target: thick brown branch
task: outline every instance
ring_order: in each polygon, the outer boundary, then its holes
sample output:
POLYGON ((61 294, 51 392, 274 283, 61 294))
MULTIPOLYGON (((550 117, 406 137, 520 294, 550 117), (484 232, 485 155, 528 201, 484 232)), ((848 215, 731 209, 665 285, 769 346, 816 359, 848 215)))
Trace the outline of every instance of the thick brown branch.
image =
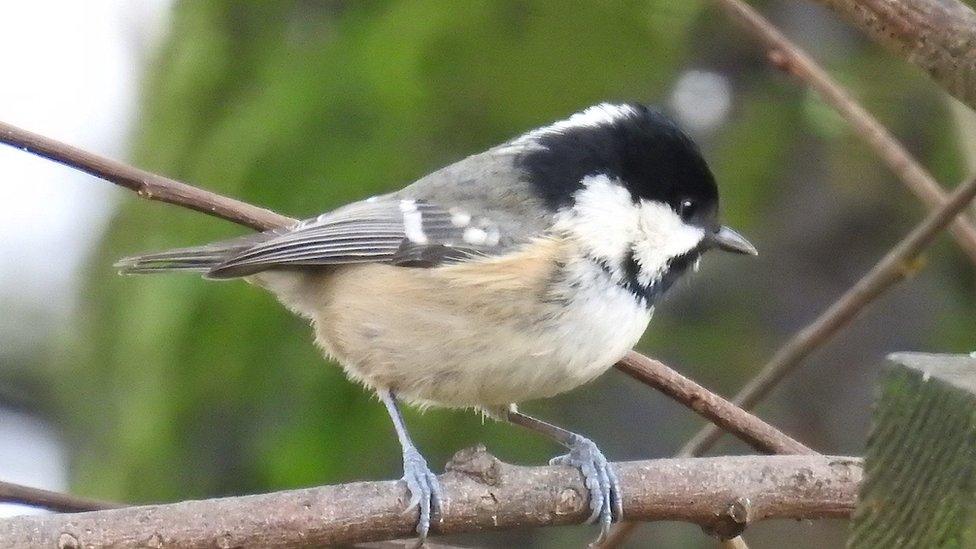
POLYGON ((122 506, 115 503, 74 496, 67 494, 0 481, 0 502, 27 505, 67 513, 117 508, 122 506))
POLYGON ((956 0, 816 0, 841 15, 853 25, 869 35, 872 39, 909 62, 923 69, 948 92, 972 108, 976 108, 976 13, 968 6, 956 0))
MULTIPOLYGON (((344 544, 412 536, 417 512, 403 512, 408 495, 403 482, 366 482, 257 495, 63 515, 26 516, 0 520, 0 539, 12 546, 142 546, 194 548, 253 546, 268 547, 297 547, 344 544)), ((746 456, 687 460, 673 459, 620 463, 615 465, 624 486, 624 515, 639 520, 673 520, 696 523, 725 537, 735 536, 750 523, 772 518, 806 519, 850 517, 862 473, 860 460, 846 457, 804 456, 746 456)), ((481 449, 460 451, 440 480, 447 496, 443 514, 432 527, 436 533, 457 533, 582 523, 589 514, 584 486, 579 472, 566 466, 522 467, 500 463, 481 449)))
POLYGON ((34 133, 0 122, 0 142, 77 169, 134 191, 144 198, 178 205, 231 221, 258 230, 263 230, 293 224, 295 220, 274 212, 154 174, 80 149, 34 133))
POLYGON ((704 417, 715 425, 739 438, 757 450, 768 454, 801 454, 812 455, 816 452, 716 394, 711 392, 662 363, 658 361, 632 351, 616 364, 617 369, 646 384, 660 391, 704 417))
MULTIPOLYGON (((782 347, 763 368, 733 399, 734 404, 750 410, 780 381, 800 364, 810 354, 846 326, 871 303, 893 285, 909 276, 919 268, 919 257, 923 250, 929 246, 950 221, 966 208, 976 195, 976 178, 958 187, 943 207, 928 216, 887 254, 862 278, 814 321, 798 333, 782 347)), ((679 456, 700 456, 710 448, 722 433, 712 425, 706 425, 683 449, 679 456)))
MULTIPOLYGON (((889 168, 931 211, 945 204, 947 197, 945 192, 932 176, 922 167, 893 135, 852 97, 849 92, 832 79, 815 61, 789 40, 767 20, 749 6, 739 0, 716 0, 718 5, 752 34, 759 39, 768 50, 770 59, 777 67, 792 73, 814 90, 851 125, 852 129, 873 149, 889 168)), ((950 230, 961 249, 976 263, 976 230, 970 220, 961 217, 954 221, 950 230)))

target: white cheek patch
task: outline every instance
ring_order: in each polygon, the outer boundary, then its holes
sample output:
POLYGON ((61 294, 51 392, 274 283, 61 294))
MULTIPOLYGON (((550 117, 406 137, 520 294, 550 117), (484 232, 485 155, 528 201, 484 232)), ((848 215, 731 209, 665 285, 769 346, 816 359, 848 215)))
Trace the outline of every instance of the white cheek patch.
POLYGON ((605 175, 585 177, 582 182, 583 188, 574 194, 575 202, 571 212, 566 212, 557 218, 556 227, 574 233, 592 255, 606 260, 613 265, 619 265, 629 250, 631 245, 639 236, 639 212, 628 191, 605 175))
POLYGON ((653 201, 634 202, 628 189, 604 175, 584 177, 582 189, 574 194, 575 202, 572 211, 557 216, 556 228, 574 234, 589 253, 595 257, 606 261, 611 268, 619 269, 631 251, 640 268, 637 281, 646 286, 663 274, 672 258, 688 252, 697 247, 705 233, 701 228, 686 224, 667 204, 653 201))
POLYGON ((678 215, 668 205, 653 201, 642 201, 639 208, 639 218, 641 238, 635 241, 633 245, 634 257, 640 266, 639 283, 647 284, 663 275, 668 266, 669 261, 675 257, 689 252, 698 246, 704 236, 704 229, 684 223, 678 215))
POLYGON ((401 200, 399 204, 399 208, 403 216, 404 234, 410 242, 417 244, 425 244, 429 241, 423 230, 423 221, 422 214, 417 208, 414 200, 401 200))

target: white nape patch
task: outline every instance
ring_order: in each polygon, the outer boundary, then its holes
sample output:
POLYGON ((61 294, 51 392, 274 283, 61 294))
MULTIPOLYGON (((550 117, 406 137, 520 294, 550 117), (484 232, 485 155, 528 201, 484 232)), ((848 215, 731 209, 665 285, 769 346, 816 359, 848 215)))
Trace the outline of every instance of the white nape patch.
POLYGON ((637 282, 646 285, 662 276, 670 259, 694 249, 705 235, 701 228, 685 224, 669 205, 660 202, 643 200, 638 203, 634 202, 629 191, 621 184, 606 175, 584 177, 583 188, 574 194, 575 203, 572 209, 557 215, 556 228, 574 234, 585 249, 596 258, 604 260, 618 278, 623 278, 622 266, 627 255, 632 251, 640 269, 637 282))
POLYGON ((452 224, 456 227, 464 227, 470 224, 472 218, 470 214, 465 211, 457 209, 450 209, 451 216, 451 220, 452 224))
POLYGON ((417 210, 415 201, 411 199, 406 200, 401 200, 399 204, 399 208, 403 216, 404 231, 407 238, 410 242, 417 244, 426 244, 428 241, 427 237, 422 228, 422 213, 417 210))
POLYGON ((612 124, 621 119, 639 114, 633 106, 607 103, 602 103, 573 114, 568 118, 528 132, 501 146, 502 149, 514 146, 523 146, 528 145, 542 137, 560 133, 577 128, 594 128, 612 124))

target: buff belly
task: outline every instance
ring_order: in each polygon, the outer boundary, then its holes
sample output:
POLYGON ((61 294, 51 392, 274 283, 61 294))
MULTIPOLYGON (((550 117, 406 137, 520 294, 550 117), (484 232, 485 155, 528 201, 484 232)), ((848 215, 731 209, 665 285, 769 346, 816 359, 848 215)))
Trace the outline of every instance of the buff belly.
POLYGON ((650 311, 638 304, 628 292, 612 284, 595 265, 570 265, 556 260, 566 256, 567 241, 543 239, 511 255, 428 269, 374 264, 342 266, 321 274, 266 273, 257 281, 275 292, 288 306, 313 320, 318 344, 340 363, 350 377, 373 389, 391 389, 405 400, 426 405, 491 408, 516 402, 552 396, 572 389, 600 375, 637 342, 650 318, 650 311), (553 295, 550 284, 554 276, 580 276, 581 280, 571 295, 553 295), (554 274, 554 264, 570 271, 554 274))

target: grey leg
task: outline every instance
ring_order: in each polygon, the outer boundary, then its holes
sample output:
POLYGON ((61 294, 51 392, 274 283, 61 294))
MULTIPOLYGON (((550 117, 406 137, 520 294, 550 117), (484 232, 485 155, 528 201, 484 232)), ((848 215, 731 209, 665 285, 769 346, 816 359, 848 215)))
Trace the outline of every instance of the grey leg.
POLYGON ((432 510, 440 512, 442 495, 437 477, 430 470, 426 461, 414 445, 406 429, 405 424, 398 408, 394 393, 388 390, 378 391, 378 395, 385 405, 394 425, 403 452, 403 480, 407 485, 411 498, 408 504, 407 511, 419 506, 420 514, 416 529, 422 545, 425 540, 429 530, 432 510))
POLYGON ((607 535, 614 519, 621 520, 623 515, 619 482, 611 465, 596 445, 590 440, 582 436, 519 412, 512 406, 505 414, 505 418, 511 423, 525 427, 545 435, 565 446, 569 449, 569 453, 551 460, 550 464, 569 465, 580 469, 590 496, 590 507, 592 514, 587 521, 591 523, 599 520, 601 528, 600 536, 595 543, 599 544, 607 535))

